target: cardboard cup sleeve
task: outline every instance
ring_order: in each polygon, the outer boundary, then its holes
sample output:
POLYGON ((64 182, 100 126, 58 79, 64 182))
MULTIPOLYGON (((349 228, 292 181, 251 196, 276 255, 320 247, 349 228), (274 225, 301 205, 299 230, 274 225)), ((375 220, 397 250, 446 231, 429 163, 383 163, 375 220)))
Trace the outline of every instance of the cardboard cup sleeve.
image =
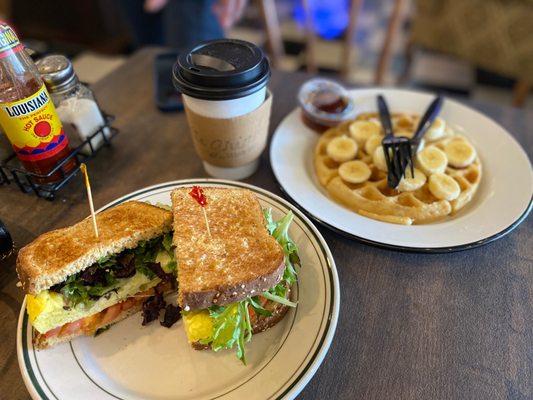
POLYGON ((272 94, 268 91, 266 98, 262 105, 249 113, 233 118, 211 118, 200 115, 185 107, 188 122, 196 151, 203 161, 218 167, 239 167, 250 163, 258 158, 266 147, 272 100, 272 94))

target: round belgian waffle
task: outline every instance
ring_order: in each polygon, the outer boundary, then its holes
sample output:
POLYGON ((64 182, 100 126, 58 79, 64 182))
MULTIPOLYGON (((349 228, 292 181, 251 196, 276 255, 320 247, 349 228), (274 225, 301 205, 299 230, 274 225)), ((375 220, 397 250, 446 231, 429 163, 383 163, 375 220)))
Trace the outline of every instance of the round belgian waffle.
MULTIPOLYGON (((421 224, 431 222, 452 215, 471 201, 479 185, 481 178, 481 163, 477 155, 473 162, 463 168, 454 168, 448 164, 444 173, 455 180, 459 184, 460 190, 459 196, 452 201, 439 199, 433 195, 428 186, 429 177, 423 186, 413 191, 400 192, 387 186, 387 173, 377 168, 374 164, 372 155, 366 153, 364 143, 360 142, 354 159, 363 161, 370 169, 371 173, 369 179, 361 183, 350 183, 342 179, 339 172, 340 163, 332 159, 326 151, 329 142, 336 137, 343 136, 351 137, 349 128, 353 121, 348 121, 326 131, 319 140, 315 148, 314 160, 315 170, 319 181, 333 199, 354 211, 362 215, 382 221, 403 224, 421 224)), ((392 114, 395 134, 412 136, 419 119, 417 115, 401 114, 392 114)), ((425 146, 433 145, 443 150, 450 140, 460 140, 469 141, 461 134, 447 126, 443 136, 433 141, 425 140, 425 146)), ((359 115, 355 121, 377 121, 378 115, 373 113, 359 115)))

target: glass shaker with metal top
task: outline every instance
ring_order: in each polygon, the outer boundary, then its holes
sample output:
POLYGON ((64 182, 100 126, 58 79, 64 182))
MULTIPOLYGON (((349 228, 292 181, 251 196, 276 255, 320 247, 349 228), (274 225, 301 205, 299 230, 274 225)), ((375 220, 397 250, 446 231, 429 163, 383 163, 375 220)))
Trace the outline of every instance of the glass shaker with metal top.
MULTIPOLYGON (((99 108, 91 89, 79 81, 71 62, 63 55, 51 55, 38 60, 36 64, 39 72, 49 91, 59 116, 71 138, 79 138, 80 141, 84 141, 105 125, 105 121, 102 113, 99 108)), ((103 138, 100 134, 90 140, 94 151, 103 145, 103 138)), ((82 149, 82 153, 91 154, 91 147, 87 145, 82 149)), ((109 136, 109 128, 105 127, 104 135, 109 136)))

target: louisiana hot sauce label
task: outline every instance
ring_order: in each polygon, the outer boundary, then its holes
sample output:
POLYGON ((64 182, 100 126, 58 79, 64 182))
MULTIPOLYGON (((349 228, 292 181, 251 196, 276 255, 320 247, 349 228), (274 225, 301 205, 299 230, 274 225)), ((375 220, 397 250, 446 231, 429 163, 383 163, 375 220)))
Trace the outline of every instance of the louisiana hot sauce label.
POLYGON ((27 98, 8 103, 0 103, 0 123, 11 143, 19 159, 25 161, 40 161, 51 157, 55 155, 67 146, 68 141, 47 90, 44 83, 37 92, 27 98))

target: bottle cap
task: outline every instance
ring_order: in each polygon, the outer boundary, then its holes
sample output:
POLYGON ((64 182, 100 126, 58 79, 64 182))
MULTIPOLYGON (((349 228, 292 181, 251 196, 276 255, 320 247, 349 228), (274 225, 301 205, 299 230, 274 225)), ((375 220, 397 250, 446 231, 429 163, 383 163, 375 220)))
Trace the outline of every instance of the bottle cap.
POLYGON ((46 86, 50 92, 57 93, 63 92, 70 89, 78 83, 78 80, 73 68, 72 64, 69 59, 62 55, 49 55, 36 61, 37 68, 46 86))
POLYGON ((200 43, 190 48, 179 56, 173 70, 173 81, 176 89, 182 93, 195 98, 209 100, 228 100, 247 96, 263 88, 268 82, 270 75, 269 63, 263 52, 255 45, 245 41, 233 39, 218 39, 200 43))

